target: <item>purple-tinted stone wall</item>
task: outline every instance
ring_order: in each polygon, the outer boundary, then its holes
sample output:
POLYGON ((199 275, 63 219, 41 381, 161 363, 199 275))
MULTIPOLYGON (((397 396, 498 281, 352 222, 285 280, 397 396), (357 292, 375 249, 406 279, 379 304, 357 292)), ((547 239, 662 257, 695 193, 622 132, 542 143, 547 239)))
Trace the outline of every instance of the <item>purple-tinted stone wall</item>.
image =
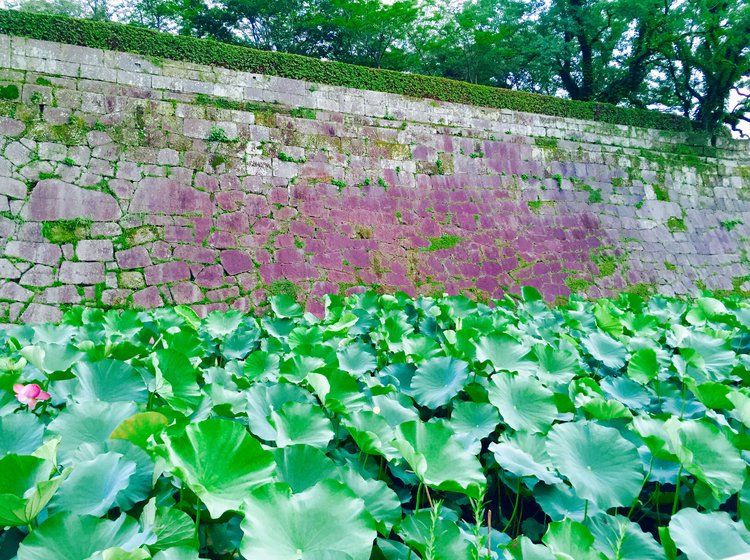
POLYGON ((214 309, 261 307, 271 293, 294 293, 311 311, 320 312, 325 293, 346 294, 369 287, 413 293, 465 293, 477 298, 495 298, 533 284, 551 301, 579 290, 595 297, 623 291, 689 293, 701 288, 750 291, 750 157, 747 142, 723 141, 714 149, 703 141, 652 131, 424 101, 164 61, 159 65, 129 55, 0 36, 0 85, 18 84, 21 97, 0 102, 0 323, 57 319, 68 305, 147 308, 175 304, 191 305, 202 315, 214 309))

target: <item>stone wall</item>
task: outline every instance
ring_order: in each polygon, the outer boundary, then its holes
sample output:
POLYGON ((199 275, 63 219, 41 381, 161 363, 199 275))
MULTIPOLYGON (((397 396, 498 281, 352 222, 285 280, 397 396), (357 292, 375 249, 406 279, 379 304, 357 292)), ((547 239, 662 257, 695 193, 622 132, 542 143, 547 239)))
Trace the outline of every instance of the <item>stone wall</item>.
POLYGON ((245 310, 262 305, 270 293, 293 293, 319 313, 325 293, 346 294, 366 286, 417 293, 469 293, 479 298, 498 297, 523 285, 536 285, 549 300, 580 290, 593 297, 627 291, 687 294, 702 288, 737 292, 750 289, 750 150, 747 143, 720 139, 716 148, 685 135, 437 102, 348 89, 0 35, 0 322, 27 322, 59 318, 63 309, 77 304, 143 308, 188 303, 201 313, 230 307, 245 310))

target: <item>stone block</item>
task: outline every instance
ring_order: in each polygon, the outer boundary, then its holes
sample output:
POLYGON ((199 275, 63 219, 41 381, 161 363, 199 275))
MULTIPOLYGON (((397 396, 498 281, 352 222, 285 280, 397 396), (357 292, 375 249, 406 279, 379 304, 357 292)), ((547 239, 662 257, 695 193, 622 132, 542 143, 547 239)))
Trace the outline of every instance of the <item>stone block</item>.
POLYGON ((49 243, 39 243, 23 241, 11 241, 6 245, 5 252, 6 256, 18 258, 34 263, 50 265, 58 265, 62 255, 60 246, 49 243))
POLYGON ((139 247, 141 246, 116 252, 115 256, 116 261, 121 269, 129 269, 144 268, 152 264, 151 258, 148 253, 145 247, 139 247))
POLYGON ((201 213, 205 215, 212 215, 214 207, 209 194, 179 183, 170 179, 158 178, 147 178, 141 180, 131 202, 129 209, 131 213, 139 213, 143 212, 171 214, 201 213))
POLYGON ((20 317, 20 321, 27 324, 40 323, 46 323, 50 322, 54 323, 59 322, 62 318, 62 311, 56 307, 42 304, 32 303, 27 308, 20 317))
POLYGON ((143 273, 136 271, 123 271, 119 273, 118 287, 122 288, 135 289, 143 288, 146 285, 143 273))
POLYGON ((59 281, 64 284, 87 285, 92 285, 104 282, 104 264, 96 262, 77 262, 65 261, 60 268, 59 275, 59 281))
POLYGON ((156 285, 176 282, 189 279, 191 274, 189 267, 185 262, 179 261, 173 261, 147 267, 144 271, 147 285, 156 285))
POLYGON ((136 308, 149 309, 159 307, 164 305, 164 303, 158 288, 154 286, 150 286, 133 294, 133 306, 136 308))
POLYGON ((82 218, 94 221, 115 221, 120 218, 122 214, 115 198, 106 193, 88 189, 84 189, 55 179, 41 180, 32 191, 28 209, 28 216, 31 220, 38 221, 70 220, 78 218, 82 218))
POLYGON ((76 254, 79 260, 84 261, 113 261, 113 243, 109 240, 80 240, 76 247, 76 254))
POLYGON ((52 267, 43 265, 35 265, 23 274, 19 282, 22 285, 27 286, 42 287, 51 286, 55 281, 55 271, 52 267))

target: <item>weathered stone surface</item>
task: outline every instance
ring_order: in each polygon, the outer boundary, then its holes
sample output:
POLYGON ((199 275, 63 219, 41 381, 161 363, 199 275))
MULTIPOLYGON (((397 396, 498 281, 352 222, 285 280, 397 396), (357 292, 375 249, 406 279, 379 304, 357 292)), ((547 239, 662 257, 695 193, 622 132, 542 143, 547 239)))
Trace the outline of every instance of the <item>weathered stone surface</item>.
POLYGON ((123 269, 130 269, 143 268, 151 265, 152 262, 147 250, 141 246, 116 252, 115 256, 118 266, 123 269))
POLYGON ((76 254, 79 260, 84 261, 113 261, 113 243, 109 240, 80 240, 76 247, 76 254))
POLYGON ((11 241, 6 245, 5 252, 6 256, 14 257, 35 263, 50 265, 58 265, 62 257, 62 253, 59 246, 49 243, 38 243, 19 241, 11 241))
POLYGON ((134 307, 139 308, 148 309, 163 306, 164 303, 158 288, 154 286, 149 287, 134 293, 132 297, 134 307))
POLYGON ((19 302, 26 302, 33 296, 33 292, 25 288, 14 282, 6 282, 0 285, 0 300, 5 300, 19 302))
POLYGON ((77 304, 81 302, 81 297, 74 285, 65 285, 63 286, 51 287, 46 289, 42 294, 35 299, 41 303, 56 304, 77 304))
POLYGON ((104 267, 102 263, 88 262, 76 262, 64 261, 60 268, 59 277, 59 281, 65 284, 88 285, 98 284, 104 281, 104 267))
POLYGON ((227 250, 222 252, 220 256, 221 263, 228 275, 235 275, 255 268, 251 258, 245 252, 234 250, 227 250))
POLYGON ((18 279, 21 275, 21 271, 12 263, 6 259, 0 258, 0 279, 18 279))
POLYGON ((21 285, 26 286, 42 287, 51 286, 55 281, 55 270, 51 267, 43 265, 35 265, 23 274, 19 282, 21 285))
POLYGON ((29 324, 37 323, 58 322, 62 319, 62 311, 58 308, 54 306, 32 303, 28 307, 20 317, 21 322, 29 324))
POLYGON ((177 261, 173 261, 147 267, 144 271, 147 285, 155 285, 175 282, 190 279, 190 271, 189 267, 185 262, 177 261))
POLYGON ((180 283, 173 285, 170 290, 175 304, 188 304, 195 303, 204 299, 203 293, 198 286, 190 282, 180 282, 180 283))
POLYGON ((120 288, 138 289, 142 288, 146 285, 143 273, 136 271, 124 271, 119 274, 118 284, 120 288))
POLYGON ((6 177, 0 177, 0 194, 17 199, 24 199, 27 194, 27 185, 18 180, 6 177))
POLYGON ((116 200, 111 195, 91 189, 85 189, 54 179, 39 181, 32 191, 29 203, 28 214, 29 219, 36 221, 70 220, 80 218, 96 221, 110 221, 119 219, 122 214, 116 200))
POLYGON ((209 194, 187 186, 182 185, 171 179, 157 178, 146 178, 141 181, 134 195, 129 208, 130 213, 146 212, 172 214, 184 214, 197 212, 209 215, 213 213, 213 206, 209 194))

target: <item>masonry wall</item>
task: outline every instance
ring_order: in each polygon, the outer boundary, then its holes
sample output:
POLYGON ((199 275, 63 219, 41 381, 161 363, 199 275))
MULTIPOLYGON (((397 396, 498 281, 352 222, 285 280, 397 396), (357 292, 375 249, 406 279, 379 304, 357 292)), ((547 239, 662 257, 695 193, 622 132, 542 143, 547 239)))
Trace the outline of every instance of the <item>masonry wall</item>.
POLYGON ((325 293, 346 294, 365 286, 416 293, 466 293, 485 300, 533 284, 551 301, 577 290, 596 297, 625 291, 689 294, 701 288, 739 292, 750 289, 750 150, 747 143, 721 139, 716 148, 686 135, 435 102, 303 82, 0 35, 0 323, 58 319, 66 307, 78 304, 138 308, 187 303, 203 314, 214 309, 261 307, 271 293, 292 293, 318 313, 325 293))

